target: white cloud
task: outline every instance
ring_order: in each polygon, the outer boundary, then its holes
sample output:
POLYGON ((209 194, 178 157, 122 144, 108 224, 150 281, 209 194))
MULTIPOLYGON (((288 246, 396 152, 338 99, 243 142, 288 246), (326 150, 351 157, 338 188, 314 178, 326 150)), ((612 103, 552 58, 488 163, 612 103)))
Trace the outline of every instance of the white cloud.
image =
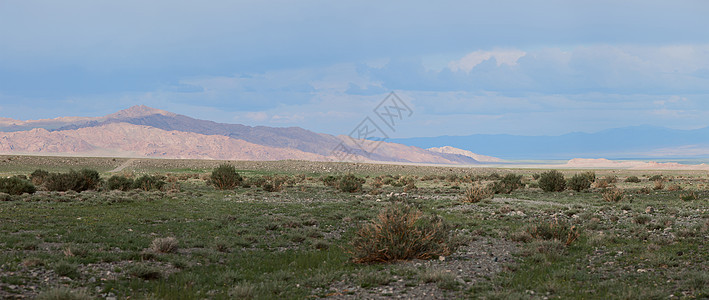
POLYGON ((483 62, 493 58, 496 60, 497 66, 506 65, 513 66, 517 65, 517 60, 526 55, 526 52, 520 50, 513 49, 509 50, 477 51, 468 54, 459 60, 453 61, 449 63, 449 68, 453 71, 457 71, 461 70, 469 73, 473 68, 483 62))
POLYGON ((251 120, 255 121, 260 122, 264 121, 268 119, 268 114, 264 112, 249 112, 245 114, 245 117, 251 120))

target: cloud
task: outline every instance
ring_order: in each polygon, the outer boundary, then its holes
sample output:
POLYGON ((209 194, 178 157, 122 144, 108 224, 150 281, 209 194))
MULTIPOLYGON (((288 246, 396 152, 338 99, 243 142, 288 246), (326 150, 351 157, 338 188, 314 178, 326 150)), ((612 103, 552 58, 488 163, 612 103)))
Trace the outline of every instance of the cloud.
POLYGON ((468 54, 459 60, 450 62, 449 67, 452 71, 456 72, 460 70, 467 72, 470 72, 474 67, 487 60, 494 58, 498 66, 504 65, 513 66, 517 65, 517 60, 526 55, 525 51, 517 50, 496 50, 492 51, 475 51, 468 54))
POLYGON ((268 119, 269 118, 267 113, 265 112, 250 112, 246 113, 246 118, 250 119, 251 121, 262 122, 268 119))

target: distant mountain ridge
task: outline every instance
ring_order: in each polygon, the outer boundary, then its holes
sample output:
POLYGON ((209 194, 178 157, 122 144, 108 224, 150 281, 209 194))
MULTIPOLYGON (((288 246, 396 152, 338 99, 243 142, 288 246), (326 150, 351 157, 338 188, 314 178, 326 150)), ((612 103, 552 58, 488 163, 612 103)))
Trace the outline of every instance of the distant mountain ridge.
POLYGON ((567 159, 579 157, 612 158, 617 159, 621 158, 706 157, 709 153, 709 127, 691 130, 681 130, 650 126, 634 126, 629 127, 604 130, 596 133, 572 133, 556 136, 521 136, 500 134, 496 135, 480 134, 464 136, 447 136, 391 139, 391 142, 425 148, 436 147, 440 145, 446 145, 466 150, 473 150, 477 153, 482 153, 505 159, 567 159))
POLYGON ((98 156, 115 155, 180 158, 267 160, 295 159, 308 160, 338 160, 346 154, 333 151, 341 144, 350 145, 349 157, 359 161, 369 161, 447 164, 477 164, 476 160, 468 156, 449 153, 438 153, 415 147, 392 143, 383 143, 372 152, 359 149, 349 137, 317 133, 297 127, 280 128, 261 126, 254 127, 237 124, 227 124, 197 119, 145 106, 135 106, 103 117, 77 118, 61 118, 33 121, 20 121, 2 118, 0 125, 4 132, 0 132, 0 153, 43 153, 50 154, 65 153, 70 154, 85 153, 98 156))

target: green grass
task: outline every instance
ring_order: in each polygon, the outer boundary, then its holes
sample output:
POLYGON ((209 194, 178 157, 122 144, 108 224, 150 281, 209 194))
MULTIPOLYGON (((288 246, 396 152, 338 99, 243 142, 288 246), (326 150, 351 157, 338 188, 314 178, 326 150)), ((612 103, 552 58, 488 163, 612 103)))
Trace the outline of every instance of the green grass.
MULTIPOLYGON (((237 164, 237 170, 247 178, 275 174, 302 177, 279 192, 266 192, 257 187, 217 191, 200 178, 221 162, 186 162, 157 160, 139 164, 128 172, 140 170, 160 174, 173 173, 196 174, 178 182, 179 191, 92 191, 80 193, 43 192, 28 196, 14 196, 0 203, 0 290, 13 293, 7 286, 33 285, 45 297, 67 295, 88 298, 111 292, 121 298, 197 299, 272 298, 299 299, 330 294, 333 283, 344 280, 355 286, 370 290, 391 284, 394 277, 404 278, 407 288, 430 283, 456 297, 515 298, 545 297, 566 299, 599 298, 620 298, 643 299, 677 297, 698 298, 707 297, 709 253, 705 240, 709 239, 709 181, 705 173, 662 172, 684 188, 680 191, 654 191, 638 194, 640 188, 653 186, 646 177, 660 172, 596 170, 598 178, 611 174, 618 176, 617 187, 625 191, 626 198, 617 203, 603 201, 600 189, 546 193, 537 188, 524 188, 473 204, 460 201, 466 188, 474 183, 464 180, 421 179, 426 175, 474 175, 512 172, 523 175, 522 182, 533 183, 532 174, 541 170, 440 169, 419 167, 377 166, 354 174, 363 178, 369 175, 361 193, 344 193, 323 185, 315 171, 302 171, 302 163, 281 161, 284 170, 278 170, 279 162, 237 164), (453 275, 434 268, 419 269, 393 264, 360 265, 351 263, 345 250, 359 225, 373 218, 391 201, 407 201, 426 213, 437 213, 463 233, 462 240, 486 237, 493 241, 516 240, 520 251, 514 253, 515 263, 505 263, 505 271, 468 285, 460 283, 453 275), (568 246, 557 240, 536 240, 525 235, 529 225, 558 217, 579 229, 580 237, 568 246), (384 174, 412 176, 418 189, 409 192, 409 197, 388 197, 390 193, 402 193, 405 187, 388 184, 373 188, 374 177, 384 174), (175 251, 151 251, 154 239, 173 237, 179 242, 175 251), (694 190, 699 200, 682 201, 679 195, 694 190), (55 273, 47 283, 32 274, 55 273), (624 183, 625 176, 639 176, 641 183, 624 183), (63 275, 72 281, 60 282, 63 275)), ((99 169, 105 179, 112 175, 106 172, 126 160, 70 158, 72 164, 99 169)), ((0 174, 29 174, 42 164, 19 157, 2 166, 0 174)), ((64 171, 60 158, 51 158, 48 171, 64 171)), ((340 174, 357 169, 351 164, 330 164, 340 174)), ((578 171, 563 171, 567 178, 578 171)))

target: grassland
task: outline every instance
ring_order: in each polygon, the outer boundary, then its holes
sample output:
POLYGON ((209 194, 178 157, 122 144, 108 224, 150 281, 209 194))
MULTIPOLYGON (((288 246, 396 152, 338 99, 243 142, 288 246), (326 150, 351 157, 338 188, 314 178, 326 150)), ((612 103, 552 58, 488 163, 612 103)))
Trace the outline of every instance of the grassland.
MULTIPOLYGON (((282 176, 288 179, 279 192, 268 192, 255 185, 220 192, 207 184, 210 171, 222 162, 210 161, 0 156, 0 176, 27 175, 39 168, 55 172, 84 168, 97 169, 106 178, 117 173, 133 178, 144 173, 165 175, 168 183, 162 191, 133 191, 38 192, 31 195, 6 196, 0 203, 0 298, 67 296, 78 298, 138 299, 331 298, 412 298, 613 299, 708 298, 709 294, 709 178, 707 172, 596 170, 597 177, 611 176, 617 178, 606 187, 596 187, 580 192, 542 192, 534 175, 544 170, 434 167, 286 161, 280 162, 231 162, 248 181, 265 176, 282 176), (347 250, 357 228, 375 218, 391 202, 406 202, 429 214, 437 214, 455 227, 457 250, 445 258, 380 264, 353 264, 347 250), (521 175, 525 187, 475 203, 464 203, 464 190, 472 185, 493 183, 508 172, 521 175), (336 174, 353 174, 366 179, 362 192, 344 193, 323 184, 321 177, 336 174), (535 238, 532 229, 555 223, 567 224, 580 235, 566 246, 565 240, 535 238), (615 186, 624 194, 620 201, 605 201, 602 194, 615 186), (655 189, 656 183, 648 179, 654 175, 663 175, 663 189, 655 189), (628 176, 637 176, 641 182, 625 183, 628 176), (125 167, 119 173, 109 172, 121 166, 125 167), (683 198, 691 192, 697 197, 683 198)), ((563 170, 566 178, 583 171, 563 170)))

